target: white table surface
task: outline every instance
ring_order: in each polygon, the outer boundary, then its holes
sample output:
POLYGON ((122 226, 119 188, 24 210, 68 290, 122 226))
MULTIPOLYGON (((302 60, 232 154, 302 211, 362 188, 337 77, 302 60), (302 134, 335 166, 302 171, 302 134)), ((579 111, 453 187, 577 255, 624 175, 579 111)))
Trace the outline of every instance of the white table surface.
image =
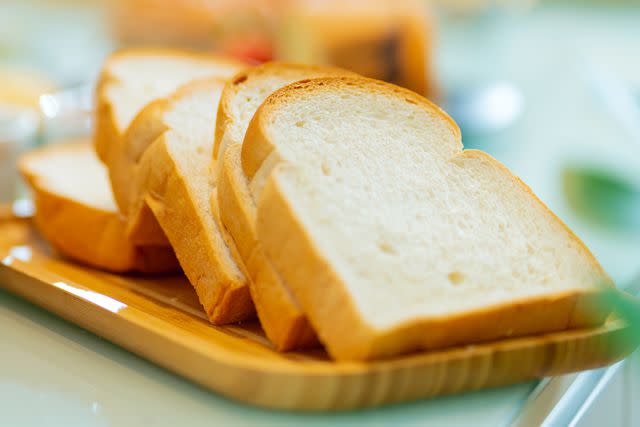
MULTIPOLYGON (((631 277, 640 266, 640 231, 601 228, 582 221, 569 210, 563 196, 559 177, 563 167, 569 164, 588 164, 617 169, 630 177, 640 173, 638 149, 598 102, 584 80, 583 65, 585 60, 603 64, 614 74, 640 89, 640 11, 634 7, 574 9, 564 6, 546 5, 528 15, 517 17, 501 25, 493 35, 506 41, 501 49, 474 57, 461 41, 475 36, 445 29, 443 39, 446 49, 439 59, 439 67, 446 83, 455 84, 492 77, 507 79, 518 84, 524 93, 526 103, 524 116, 509 130, 490 138, 473 141, 502 160, 527 182, 588 244, 611 275, 621 283, 631 277), (470 58, 483 64, 474 68, 470 58)), ((150 426, 349 425, 386 425, 487 426, 506 425, 516 418, 534 387, 533 383, 361 412, 332 415, 299 415, 265 411, 234 403, 202 389, 20 299, 0 290, 0 426, 150 426)), ((44 56, 45 62, 56 56, 54 43, 44 56)), ((75 40, 80 50, 88 42, 75 40)), ((71 68, 58 64, 69 76, 71 68)), ((60 26, 70 21, 59 17, 60 26)), ((0 13, 3 22, 9 17, 0 13)))
POLYGON ((533 387, 532 383, 455 397, 438 399, 374 410, 333 415, 302 415, 266 411, 235 403, 190 383, 104 340, 1 290, 0 293, 0 425, 5 426, 227 426, 242 426, 275 425, 279 426, 356 425, 422 425, 427 421, 432 425, 446 425, 463 426, 476 421, 483 425, 500 425, 512 417, 533 387))

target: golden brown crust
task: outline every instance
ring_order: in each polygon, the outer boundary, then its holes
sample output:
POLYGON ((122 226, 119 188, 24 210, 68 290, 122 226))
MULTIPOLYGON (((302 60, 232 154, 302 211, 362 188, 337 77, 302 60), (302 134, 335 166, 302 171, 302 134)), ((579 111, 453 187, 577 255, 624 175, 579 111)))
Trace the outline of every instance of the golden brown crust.
POLYGON ((225 263, 221 262, 216 246, 210 240, 212 230, 204 229, 185 180, 178 168, 162 136, 147 149, 141 160, 138 176, 144 192, 139 200, 139 206, 147 205, 151 209, 175 250, 184 271, 195 290, 211 322, 215 324, 224 324, 252 318, 254 311, 247 284, 241 273, 231 270, 225 263))
MULTIPOLYGON (((453 317, 433 318, 416 318, 388 330, 376 330, 362 319, 349 293, 343 279, 323 255, 282 192, 280 181, 290 166, 283 162, 273 168, 260 195, 257 224, 258 237, 270 260, 292 290, 332 357, 342 360, 363 360, 390 356, 404 352, 463 344, 601 323, 611 308, 598 303, 599 286, 589 290, 562 292, 555 295, 531 298, 494 306, 453 317), (349 334, 343 333, 348 326, 349 334)), ((277 92, 265 102, 256 114, 248 131, 242 153, 243 169, 248 176, 255 177, 264 161, 278 158, 277 150, 266 132, 266 124, 280 102, 287 102, 290 98, 320 90, 334 90, 344 84, 361 85, 372 91, 381 90, 422 106, 449 123, 453 138, 460 141, 459 129, 441 110, 419 96, 395 87, 366 79, 319 79, 308 82, 299 82, 277 92)), ((477 152, 464 153, 460 156, 477 157, 477 152)), ((545 212, 549 210, 538 200, 545 212)))
MULTIPOLYGON (((127 214, 129 199, 130 178, 132 174, 132 157, 136 162, 147 147, 163 129, 149 130, 139 123, 135 126, 141 133, 148 135, 146 145, 142 143, 128 152, 123 148, 126 129, 120 129, 115 120, 113 103, 118 101, 110 99, 107 95, 108 88, 112 85, 121 83, 111 70, 114 64, 126 57, 166 57, 201 62, 205 65, 218 64, 224 64, 239 70, 247 65, 230 58, 192 51, 164 48, 127 48, 114 52, 104 63, 96 89, 95 138, 95 146, 98 156, 108 167, 116 201, 122 213, 127 214)), ((167 246, 168 242, 154 217, 147 211, 141 209, 141 216, 135 221, 130 222, 130 238, 138 244, 167 246)), ((160 123, 149 110, 161 114, 164 110, 162 105, 168 101, 164 99, 150 104, 137 114, 135 121, 141 116, 150 127, 160 123)), ((136 136, 130 136, 129 139, 136 139, 136 136)))
POLYGON ((179 271, 179 265, 171 248, 151 246, 147 247, 133 246, 126 237, 125 224, 118 212, 90 206, 68 197, 51 191, 46 186, 46 181, 31 170, 29 164, 33 156, 46 156, 50 150, 74 150, 90 144, 89 142, 61 143, 28 154, 21 159, 20 166, 21 171, 33 189, 36 208, 35 221, 42 234, 60 253, 70 258, 97 268, 113 272, 123 272, 136 271, 146 273, 165 273, 179 271))
MULTIPOLYGON (((242 147, 241 160, 243 171, 249 182, 254 178, 258 171, 273 152, 277 156, 274 152, 275 147, 265 135, 263 131, 263 116, 262 112, 265 107, 266 100, 256 112, 246 132, 244 141, 242 147)), ((273 161, 278 162, 277 158, 273 161)))
POLYGON ((246 71, 243 70, 230 79, 226 84, 221 95, 220 102, 218 107, 214 135, 213 162, 217 160, 220 147, 226 131, 231 121, 230 107, 229 102, 233 92, 235 92, 233 86, 246 77, 246 71))
POLYGON ((138 163, 143 153, 167 128, 163 120, 164 113, 169 107, 169 99, 161 99, 152 102, 142 109, 132 122, 126 133, 122 136, 120 141, 111 150, 108 165, 109 175, 115 199, 122 214, 128 218, 127 234, 130 240, 138 245, 147 245, 170 246, 169 242, 164 232, 148 207, 144 206, 137 210, 135 216, 131 216, 131 208, 136 196, 132 181, 137 174, 138 163))
POLYGON ((103 65, 96 88, 95 138, 95 147, 99 157, 103 162, 108 163, 111 149, 123 135, 126 129, 119 129, 113 115, 112 101, 105 96, 106 89, 112 84, 119 82, 111 71, 111 65, 127 57, 170 57, 200 61, 204 63, 219 62, 235 65, 241 68, 244 64, 231 59, 195 51, 166 48, 142 47, 120 49, 112 53, 103 65))
POLYGON ((289 80, 301 80, 306 77, 335 76, 357 76, 356 74, 339 68, 275 62, 270 62, 240 72, 226 84, 221 97, 216 126, 213 170, 218 172, 218 196, 220 200, 222 221, 233 237, 248 271, 251 281, 250 288, 263 329, 276 348, 282 351, 319 345, 317 338, 304 314, 295 299, 265 256, 263 251, 257 240, 255 228, 255 207, 242 166, 235 161, 242 143, 242 135, 233 135, 234 129, 240 119, 232 115, 232 103, 245 82, 258 80, 264 77, 270 78, 279 77, 289 80))
MULTIPOLYGON (((239 146, 228 148, 224 157, 218 180, 217 193, 219 200, 222 223, 233 237, 250 277, 250 289, 259 319, 267 336, 278 350, 285 351, 316 346, 319 344, 317 338, 306 317, 265 255, 261 246, 256 239, 255 222, 255 207, 252 202, 248 184, 238 163, 233 161, 235 156, 239 156, 239 146)), ((212 203, 216 203, 215 195, 212 195, 212 203)))
MULTIPOLYGON (((240 267, 222 252, 229 249, 232 259, 236 252, 234 247, 225 248, 231 241, 225 238, 223 228, 214 212, 202 212, 188 182, 191 178, 178 165, 170 148, 171 130, 167 130, 154 140, 137 146, 145 148, 135 167, 135 176, 129 220, 134 222, 147 207, 151 211, 174 249, 185 273, 194 287, 211 323, 224 324, 251 318, 255 313, 249 292, 248 283, 240 267)), ((179 90, 171 99, 177 99, 191 91, 223 85, 222 79, 209 79, 190 83, 179 90)), ((147 127, 145 117, 139 116, 137 123, 148 129, 158 129, 158 127, 147 127)), ((127 149, 134 149, 138 141, 129 140, 127 149)), ((157 117, 154 109, 150 109, 151 118, 157 117)), ((132 126, 130 130, 131 136, 138 131, 132 126)))
MULTIPOLYGON (((94 146, 99 159, 104 163, 108 163, 112 145, 121 137, 120 132, 117 128, 113 114, 113 107, 111 103, 107 101, 103 95, 105 88, 109 86, 114 78, 105 71, 99 77, 94 96, 96 102, 96 106, 94 116, 95 129, 94 134, 94 146)), ((105 70, 108 68, 105 65, 105 70)))
POLYGON ((153 246, 170 247, 171 245, 164 231, 158 222, 150 208, 145 204, 135 211, 135 214, 128 218, 126 230, 127 238, 133 243, 142 246, 153 246))
POLYGON ((340 90, 350 87, 366 88, 367 91, 387 94, 391 93, 395 96, 399 97, 410 103, 421 106, 426 112, 446 122, 459 145, 462 150, 460 128, 442 109, 425 98, 409 90, 382 81, 361 77, 329 77, 303 80, 284 87, 269 96, 255 114, 247 131, 243 145, 242 158, 243 171, 251 181, 267 157, 273 153, 275 147, 264 133, 265 124, 269 121, 271 112, 276 110, 279 104, 288 102, 298 96, 309 97, 314 93, 335 90, 340 90))
POLYGON ((331 356, 339 360, 364 360, 386 357, 411 351, 431 349, 503 338, 598 324, 602 323, 610 308, 602 305, 596 291, 580 293, 569 292, 552 296, 527 299, 472 312, 462 316, 437 319, 414 319, 390 330, 376 331, 361 319, 341 277, 324 258, 279 188, 278 177, 279 167, 273 173, 265 186, 258 208, 258 235, 267 252, 268 257, 291 288, 331 356), (343 332, 347 324, 349 329, 348 335, 343 332))
POLYGON ((570 238, 579 246, 583 255, 590 259, 592 265, 595 266, 599 273, 605 280, 603 280, 603 286, 614 286, 612 279, 611 279, 595 257, 580 238, 533 192, 530 187, 517 176, 512 173, 506 166, 488 154, 482 151, 473 149, 469 149, 462 152, 457 156, 487 161, 494 167, 500 170, 505 174, 509 175, 517 184, 521 188, 532 198, 541 210, 547 215, 551 216, 553 221, 561 225, 570 238))
MULTIPOLYGON (((213 153, 215 162, 219 157, 219 151, 226 134, 229 130, 229 126, 234 120, 231 111, 231 102, 238 91, 238 87, 248 80, 258 78, 263 75, 274 76, 281 76, 296 79, 301 75, 330 77, 331 76, 348 76, 357 77, 355 73, 335 67, 292 63, 272 61, 241 71, 229 80, 225 86, 221 97, 216 124, 214 149, 213 153)), ((235 143, 240 143, 243 141, 238 141, 235 143)))
POLYGON ((287 351, 318 347, 320 343, 316 334, 298 303, 289 292, 288 288, 265 254, 262 246, 258 245, 253 254, 248 259, 246 263, 252 282, 250 289, 259 318, 266 335, 278 351, 287 351))
POLYGON ((48 242, 62 254, 76 261, 107 271, 121 273, 133 271, 152 274, 176 272, 181 270, 171 247, 135 246, 128 241, 125 231, 125 225, 116 212, 104 212, 59 196, 60 195, 43 190, 34 190, 36 211, 35 218, 36 225, 48 242))
POLYGON ((255 205, 249 207, 245 202, 247 195, 248 188, 245 179, 245 186, 242 182, 238 182, 241 178, 235 169, 233 158, 239 147, 231 147, 225 155, 217 181, 217 201, 212 196, 212 203, 217 203, 221 207, 220 212, 221 221, 233 237, 242 258, 247 260, 252 253, 257 243, 255 232, 255 205))
MULTIPOLYGON (((330 345, 338 335, 343 335, 348 324, 349 331, 347 335, 350 343, 355 346, 361 346, 375 336, 375 332, 357 314, 357 310, 348 294, 341 288, 342 280, 333 269, 328 261, 324 259, 307 234, 273 180, 276 170, 267 181, 258 204, 257 231, 258 237, 264 248, 268 258, 288 285, 306 314, 312 326, 332 357, 343 358, 343 350, 330 345)), ((365 349, 364 354, 369 354, 369 350, 365 349)))

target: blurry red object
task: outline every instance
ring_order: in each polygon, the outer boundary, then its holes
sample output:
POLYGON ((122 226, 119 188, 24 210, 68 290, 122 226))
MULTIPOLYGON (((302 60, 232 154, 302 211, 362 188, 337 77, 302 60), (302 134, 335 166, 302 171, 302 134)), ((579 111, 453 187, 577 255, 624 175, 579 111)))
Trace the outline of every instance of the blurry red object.
POLYGON ((265 14, 272 10, 271 0, 117 0, 111 5, 112 27, 117 40, 123 45, 142 44, 163 45, 188 47, 206 50, 226 51, 230 50, 240 52, 239 44, 245 39, 248 45, 240 55, 253 58, 254 54, 260 58, 266 57, 269 50, 265 46, 270 38, 269 31, 265 14))
POLYGON ((227 54, 254 64, 274 59, 296 62, 339 66, 369 77, 390 81, 430 97, 436 97, 437 89, 432 71, 434 30, 434 22, 424 0, 117 0, 113 9, 113 27, 118 40, 125 45, 146 44, 185 47, 227 54))
POLYGON ((222 52, 238 59, 251 63, 260 63, 269 61, 274 59, 274 52, 272 40, 270 38, 263 35, 258 34, 256 35, 250 35, 229 40, 226 45, 227 46, 222 47, 222 52))

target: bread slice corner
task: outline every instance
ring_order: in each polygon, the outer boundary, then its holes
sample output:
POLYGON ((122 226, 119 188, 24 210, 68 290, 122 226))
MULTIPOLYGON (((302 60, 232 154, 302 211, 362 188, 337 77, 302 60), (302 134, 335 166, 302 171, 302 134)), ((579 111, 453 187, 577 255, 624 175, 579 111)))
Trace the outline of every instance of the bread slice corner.
POLYGON ((154 100, 168 96, 180 86, 193 80, 216 76, 229 78, 244 68, 247 64, 228 58, 185 50, 166 48, 134 47, 121 49, 111 54, 103 64, 96 89, 96 133, 95 140, 96 150, 100 159, 107 163, 110 150, 114 143, 120 139, 132 120, 144 106, 154 100))
POLYGON ((229 146, 242 143, 249 122, 260 105, 271 93, 291 83, 302 80, 321 77, 340 76, 357 76, 356 73, 336 67, 312 65, 272 61, 254 67, 241 70, 228 81, 222 93, 216 123, 214 151, 214 160, 223 158, 224 153, 229 146))
POLYGON ((179 265, 171 248, 150 246, 134 246, 126 237, 125 224, 118 212, 110 188, 106 171, 95 155, 91 142, 87 140, 78 140, 58 143, 25 154, 19 161, 20 170, 32 189, 36 207, 35 222, 38 228, 53 247, 66 257, 100 269, 115 272, 165 273, 179 271, 179 265))

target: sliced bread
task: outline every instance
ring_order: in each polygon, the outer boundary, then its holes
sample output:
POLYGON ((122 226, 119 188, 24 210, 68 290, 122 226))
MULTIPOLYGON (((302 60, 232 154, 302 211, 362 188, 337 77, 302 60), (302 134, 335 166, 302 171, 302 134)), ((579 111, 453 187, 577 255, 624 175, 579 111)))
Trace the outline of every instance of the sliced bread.
POLYGON ((154 101, 142 110, 133 122, 124 141, 123 148, 131 158, 138 159, 131 173, 132 202, 127 215, 130 224, 138 222, 138 216, 146 209, 150 209, 173 247, 186 275, 194 287, 209 318, 216 325, 244 320, 255 315, 246 278, 231 238, 226 233, 219 221, 218 213, 210 204, 211 194, 215 192, 209 168, 213 152, 213 140, 217 108, 225 79, 209 79, 188 83, 166 99, 154 101))
POLYGON ((96 156, 91 141, 83 140, 56 144, 25 154, 19 162, 20 171, 32 188, 36 207, 35 220, 37 226, 46 239, 62 254, 72 259, 107 271, 118 272, 135 271, 149 273, 159 273, 179 271, 179 266, 172 249, 167 247, 138 247, 131 244, 125 235, 125 224, 118 212, 110 188, 106 170, 96 156))
MULTIPOLYGON (((244 64, 230 59, 178 50, 160 49, 125 49, 115 53, 107 59, 102 69, 96 91, 96 150, 101 160, 108 165, 110 179, 116 202, 121 212, 126 215, 130 202, 130 179, 133 160, 122 155, 127 152, 121 148, 125 133, 133 120, 146 105, 155 100, 167 97, 180 86, 192 80, 213 77, 229 78, 244 68, 244 64)), ((136 244, 169 244, 154 218, 148 210, 138 217, 139 223, 131 226, 130 237, 136 244)), ((164 129, 150 129, 147 131, 161 133, 164 129)))
POLYGON ((447 115, 424 98, 389 84, 363 78, 327 78, 295 83, 275 92, 258 109, 247 131, 242 150, 242 165, 257 203, 257 234, 266 254, 300 304, 333 358, 359 360, 391 356, 407 352, 602 323, 609 309, 598 304, 600 292, 612 282, 586 247, 523 183, 496 160, 479 150, 462 150, 459 128, 447 115))
POLYGON ((262 102, 274 91, 293 82, 314 77, 343 76, 355 76, 354 73, 335 68, 279 63, 265 64, 243 71, 230 80, 226 85, 221 98, 216 127, 214 154, 214 166, 218 171, 217 188, 222 222, 233 238, 250 276, 250 288, 258 316, 267 336, 278 350, 284 351, 318 345, 317 338, 295 298, 266 258, 262 249, 258 243, 255 226, 256 218, 255 203, 251 196, 249 183, 242 170, 240 159, 240 151, 245 133, 251 119, 262 102))

